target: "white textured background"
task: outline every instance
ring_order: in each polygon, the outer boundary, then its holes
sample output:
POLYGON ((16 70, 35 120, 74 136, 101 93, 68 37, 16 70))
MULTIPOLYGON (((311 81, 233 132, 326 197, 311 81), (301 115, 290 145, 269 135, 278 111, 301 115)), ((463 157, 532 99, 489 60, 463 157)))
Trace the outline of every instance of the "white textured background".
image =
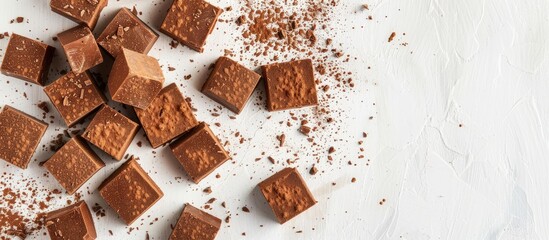
MULTIPOLYGON (((217 239, 549 239, 549 195, 547 191, 549 173, 549 83, 548 79, 549 0, 514 1, 510 0, 380 0, 352 1, 340 4, 330 26, 336 28, 334 42, 358 59, 341 65, 353 73, 356 86, 352 91, 335 93, 337 100, 330 104, 331 109, 337 110, 340 129, 336 137, 328 131, 314 133, 318 141, 337 148, 334 164, 319 163, 320 173, 313 177, 307 173, 314 160, 306 150, 308 142, 297 133, 281 129, 278 122, 289 118, 288 112, 268 114, 257 96, 265 93, 258 89, 246 110, 233 121, 228 120, 229 111, 223 110, 220 117, 212 117, 208 110, 218 106, 197 91, 207 73, 206 68, 227 48, 240 43, 231 40, 226 32, 234 31, 234 24, 220 23, 208 41, 205 53, 199 54, 183 47, 169 50, 169 38, 162 34, 150 55, 160 58, 168 82, 181 83, 184 94, 192 98, 199 119, 210 123, 219 122, 223 125, 214 129, 222 140, 231 139, 237 130, 250 139, 243 144, 229 146, 235 162, 226 164, 198 185, 187 180, 180 167, 165 148, 153 154, 141 130, 128 152, 141 157, 140 162, 167 195, 133 225, 140 228, 131 232, 107 206, 107 216, 94 219, 101 239, 144 239, 147 231, 152 239, 166 239, 185 202, 200 207, 212 196, 218 199, 209 212, 221 218, 232 215, 230 224, 224 224, 217 239), (296 164, 319 202, 316 206, 285 225, 278 225, 255 187, 258 182, 282 168, 282 164, 272 166, 267 160, 255 161, 262 151, 282 161, 298 151, 301 158, 296 164), (370 134, 365 142, 366 158, 357 160, 358 144, 364 130, 370 134), (276 136, 284 130, 288 136, 287 149, 276 149, 276 136), (214 192, 206 196, 201 190, 210 185, 214 192), (362 11, 360 7, 364 2, 370 5, 370 11, 362 11), (386 41, 392 31, 397 34, 392 43, 386 41), (186 74, 192 74, 191 82, 181 80, 186 74), (247 205, 252 213, 244 213, 239 209, 247 205), (227 210, 218 206, 221 201, 227 201, 227 210), (174 72, 167 72, 167 65, 177 68, 174 72), (142 149, 134 145, 138 140, 144 143, 142 149), (358 166, 348 166, 349 159, 358 166), (220 173, 222 177, 215 180, 215 173, 220 173), (157 216, 159 221, 149 225, 157 216), (113 230, 113 237, 106 230, 113 230)), ((50 38, 75 24, 50 11, 45 0, 5 0, 0 6, 0 31, 16 32, 42 40, 59 48, 50 38), (26 17, 30 23, 9 24, 17 15, 26 17)), ((26 86, 23 82, 0 76, 0 104, 10 104, 40 118, 41 114, 35 104, 47 98, 38 86, 26 86)), ((171 1, 111 1, 95 31, 100 31, 119 6, 136 7, 144 13, 140 17, 156 29, 171 1)), ((0 168, 22 178, 35 177, 52 189, 58 187, 54 179, 41 176, 45 171, 36 164, 51 155, 40 148, 28 170, 23 171, 2 162, 0 168)), ((106 206, 94 190, 120 163, 101 155, 108 165, 80 190, 89 205, 99 203, 106 206)), ((223 20, 238 17, 238 1, 211 0, 220 7, 232 5, 235 10, 222 14, 223 20)), ((51 138, 64 126, 57 116, 48 133, 51 138)), ((64 197, 49 209, 55 209, 64 205, 64 197)), ((0 49, 6 49, 7 39, 0 41, 0 49)), ((57 61, 63 61, 62 52, 58 51, 57 61)), ((243 62, 247 67, 257 67, 251 62, 243 62)), ((295 113, 311 113, 310 108, 295 113)), ((42 142, 46 145, 50 140, 47 135, 42 142)), ((31 237, 41 239, 40 233, 31 237)))

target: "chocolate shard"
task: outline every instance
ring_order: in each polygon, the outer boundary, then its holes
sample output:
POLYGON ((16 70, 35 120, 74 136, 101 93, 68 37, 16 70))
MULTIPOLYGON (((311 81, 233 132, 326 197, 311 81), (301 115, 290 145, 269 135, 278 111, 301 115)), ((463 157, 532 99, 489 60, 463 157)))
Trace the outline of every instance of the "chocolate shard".
POLYGON ((61 33, 57 35, 58 39, 64 50, 73 72, 79 74, 103 62, 103 58, 93 34, 87 26, 77 26, 61 33))
POLYGON ((226 57, 220 57, 216 62, 215 66, 208 79, 203 86, 201 91, 207 96, 236 113, 239 114, 246 104, 258 83, 261 76, 253 71, 226 57))
POLYGON ((143 214, 159 200, 163 197, 163 193, 158 186, 148 175, 137 162, 133 157, 126 162, 103 182, 99 187, 99 193, 111 208, 124 220, 127 225, 130 225, 143 214))
POLYGON ((46 81, 47 76, 55 48, 41 42, 13 33, 12 32, 0 69, 1 73, 5 75, 15 77, 28 82, 40 85, 42 86, 46 81))
POLYGON ((186 204, 182 212, 178 221, 173 230, 171 236, 170 234, 169 240, 184 240, 191 239, 210 240, 214 240, 220 228, 221 224, 221 219, 220 219, 190 205, 191 204, 186 204))
POLYGON ((71 0, 51 0, 50 4, 51 10, 73 21, 84 25, 93 30, 100 16, 101 11, 107 6, 109 0, 81 0, 77 1, 71 0))
POLYGON ((94 240, 97 236, 96 231, 92 217, 86 202, 82 200, 70 206, 47 213, 45 221, 45 226, 48 231, 50 239, 55 240, 77 239, 86 240, 94 240))
POLYGON ((211 34, 219 17, 223 10, 203 0, 174 0, 160 28, 160 31, 173 38, 192 49, 199 52, 203 52, 207 37, 211 34))
POLYGON ((49 125, 27 114, 6 104, 0 113, 0 158, 22 169, 26 169, 48 126, 49 125))
POLYGON ((164 77, 160 66, 158 62, 155 58, 123 48, 115 60, 108 81, 108 88, 113 100, 125 104, 142 109, 147 108, 154 98, 160 91, 164 82, 164 77))

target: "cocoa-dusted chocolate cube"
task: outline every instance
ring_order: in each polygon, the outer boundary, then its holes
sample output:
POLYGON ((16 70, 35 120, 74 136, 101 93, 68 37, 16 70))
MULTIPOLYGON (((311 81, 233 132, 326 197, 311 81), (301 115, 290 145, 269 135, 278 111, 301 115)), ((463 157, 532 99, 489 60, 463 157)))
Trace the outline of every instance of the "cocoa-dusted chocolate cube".
POLYGON ((190 205, 191 204, 186 204, 168 240, 186 240, 191 239, 210 240, 214 240, 220 228, 221 224, 221 219, 220 219, 190 205))
POLYGON ((215 66, 208 79, 203 86, 201 92, 237 114, 241 112, 257 85, 261 76, 253 71, 226 57, 220 57, 216 62, 215 66))
POLYGON ((260 190, 270 206, 278 221, 282 224, 286 222, 316 204, 316 201, 306 184, 299 173, 295 168, 285 168, 258 184, 260 190))
POLYGON ((2 74, 18 78, 25 81, 36 84, 41 85, 45 83, 55 48, 41 42, 13 33, 12 33, 6 49, 0 70, 2 74))
POLYGON ((57 36, 60 43, 65 52, 68 61, 71 67, 72 71, 79 74, 103 62, 103 58, 93 34, 88 27, 79 25, 79 26, 70 29, 58 34, 57 36))
POLYGON ((269 111, 276 111, 309 106, 313 106, 318 104, 316 87, 312 63, 310 59, 306 59, 282 63, 278 63, 262 66, 263 76, 265 80, 265 84, 267 95, 267 107, 269 111))
POLYGON ((124 220, 127 225, 130 225, 159 200, 164 196, 161 190, 142 168, 133 157, 126 162, 103 182, 99 187, 99 193, 111 208, 115 210, 120 217, 124 220))
POLYGON ((43 165, 56 179, 65 190, 71 195, 75 193, 80 187, 105 165, 101 160, 79 136, 75 136, 65 144, 48 160, 43 165))
POLYGON ((5 105, 0 114, 0 158, 14 165, 23 169, 26 169, 48 126, 49 125, 29 115, 10 106, 5 105))
POLYGON ((170 145, 171 150, 189 176, 195 183, 199 183, 204 178, 229 159, 229 156, 217 138, 210 129, 206 123, 202 122, 195 128, 170 145))
POLYGON ((74 72, 70 72, 44 88, 44 91, 60 114, 67 126, 72 126, 77 123, 102 105, 107 101, 96 85, 91 76, 87 71, 80 74, 75 74, 74 72))
POLYGON ((207 37, 211 34, 219 17, 223 10, 203 0, 174 0, 160 28, 160 31, 173 38, 192 49, 199 52, 203 52, 203 48, 206 42, 207 37))
POLYGON ((170 141, 198 125, 198 123, 189 105, 175 83, 173 83, 161 90, 161 91, 154 99, 150 105, 145 109, 141 109, 135 108, 136 114, 143 128, 152 147, 156 148, 170 141))
POLYGON ((117 160, 121 160, 134 137, 139 129, 139 125, 120 113, 106 105, 103 105, 96 114, 82 135, 82 137, 117 160))
POLYGON ((112 56, 116 58, 120 52, 124 48, 143 54, 147 54, 159 37, 158 34, 143 22, 129 10, 126 8, 121 8, 112 20, 97 39, 98 44, 102 47, 112 56))
POLYGON ((50 4, 51 10, 75 22, 80 23, 90 28, 90 29, 94 29, 103 8, 107 6, 109 0, 77 0, 79 1, 71 0, 51 0, 50 4))
POLYGON ((160 66, 157 60, 152 57, 126 49, 123 49, 117 57, 113 65, 108 82, 108 87, 113 100, 122 103, 138 108, 145 109, 162 88, 164 77, 160 66))
POLYGON ((45 221, 45 225, 48 231, 51 240, 65 240, 69 239, 90 240, 96 239, 97 235, 92 216, 85 201, 82 200, 70 206, 47 213, 45 221))

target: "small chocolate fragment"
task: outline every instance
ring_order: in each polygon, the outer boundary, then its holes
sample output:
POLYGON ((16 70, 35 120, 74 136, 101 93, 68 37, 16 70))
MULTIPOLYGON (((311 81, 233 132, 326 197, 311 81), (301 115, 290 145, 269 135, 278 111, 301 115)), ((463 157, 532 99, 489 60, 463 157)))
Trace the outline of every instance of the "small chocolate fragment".
POLYGON ((143 54, 147 54, 159 37, 159 35, 143 22, 127 8, 121 8, 97 39, 98 44, 102 47, 112 56, 116 58, 120 52, 124 48, 143 54))
POLYGON ((117 160, 121 160, 134 137, 138 131, 139 125, 115 110, 106 105, 103 105, 96 114, 82 135, 82 137, 117 160))
POLYGON ((13 33, 10 38, 0 69, 1 73, 5 75, 15 77, 25 81, 40 85, 43 85, 46 80, 48 71, 50 66, 55 48, 48 45, 26 37, 13 33))
POLYGON ((79 136, 75 136, 62 147, 48 160, 44 164, 44 166, 57 180, 70 195, 74 194, 77 190, 97 172, 106 165, 101 160, 79 136))
POLYGON ((156 148, 174 139, 198 125, 198 123, 189 105, 175 83, 173 83, 161 90, 161 91, 154 99, 150 105, 145 109, 134 108, 137 115, 150 142, 152 147, 156 148))
POLYGON ((267 95, 267 109, 270 111, 275 111, 317 105, 318 103, 316 86, 314 78, 313 67, 312 63, 310 59, 306 59, 282 63, 279 63, 262 66, 263 74, 267 95))
POLYGON ((0 158, 14 165, 23 169, 26 169, 48 126, 49 125, 6 104, 0 113, 0 158))
POLYGON ((155 58, 123 48, 114 63, 108 81, 108 87, 113 100, 122 103, 143 109, 147 108, 156 95, 161 91, 164 80, 164 77, 160 66, 158 62, 155 58))
POLYGON ((239 114, 242 110, 253 92, 261 76, 253 71, 248 69, 234 61, 226 57, 220 57, 217 61, 213 70, 205 84, 203 86, 201 91, 206 95, 235 113, 239 114))
POLYGON ((70 206, 47 213, 45 221, 45 225, 49 233, 50 239, 55 240, 77 239, 82 240, 94 240, 97 236, 92 216, 85 201, 82 200, 70 206))
POLYGON ((181 43, 198 52, 203 52, 203 48, 206 42, 207 37, 211 34, 219 17, 223 10, 203 0, 174 0, 172 5, 169 10, 167 15, 160 28, 160 31, 177 40, 181 43))
POLYGON ((51 84, 44 88, 44 91, 60 114, 64 121, 69 127, 74 125, 105 103, 107 102, 102 92, 97 87, 90 74, 86 72, 80 74, 76 74, 73 72, 69 72, 51 84))
POLYGON ((221 224, 221 219, 220 219, 190 205, 191 204, 186 204, 178 221, 169 238, 169 240, 188 240, 192 239, 209 240, 214 240, 220 228, 221 224))
POLYGON ((127 225, 130 225, 145 212, 156 203, 159 199, 163 197, 163 193, 161 190, 142 168, 133 157, 126 162, 103 182, 98 188, 100 194, 110 207, 114 209, 127 225))
POLYGON ((202 122, 196 127, 184 135, 178 140, 170 145, 171 148, 174 155, 182 165, 184 169, 190 177, 195 183, 198 183, 230 158, 215 135, 213 134, 208 125, 202 122))
POLYGON ((58 39, 65 52, 72 71, 78 74, 83 72, 103 62, 103 58, 93 34, 87 26, 78 26, 58 34, 58 39))
POLYGON ((51 0, 50 4, 51 10, 75 22, 80 23, 90 28, 90 29, 94 29, 101 12, 103 8, 107 6, 109 0, 81 0, 77 1, 71 0, 51 0))
POLYGON ((278 221, 282 224, 303 212, 317 203, 298 171, 294 168, 285 168, 258 184, 259 189, 271 207, 278 221))

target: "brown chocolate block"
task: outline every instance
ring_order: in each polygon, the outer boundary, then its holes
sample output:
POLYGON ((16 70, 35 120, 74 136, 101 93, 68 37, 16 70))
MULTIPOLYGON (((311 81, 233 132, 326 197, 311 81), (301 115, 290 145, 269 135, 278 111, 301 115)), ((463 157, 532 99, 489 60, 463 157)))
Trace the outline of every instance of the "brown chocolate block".
POLYGON ((282 63, 278 63, 262 66, 263 76, 265 83, 267 95, 267 107, 269 111, 283 110, 308 106, 313 106, 318 104, 316 86, 314 76, 312 63, 310 59, 306 59, 282 63))
POLYGON ((60 114, 67 126, 72 126, 105 103, 106 99, 100 90, 98 90, 97 86, 88 72, 77 74, 70 72, 44 88, 44 91, 60 114))
POLYGON ((257 85, 261 76, 253 71, 248 69, 234 61, 226 57, 220 57, 217 61, 213 70, 202 88, 202 93, 229 109, 237 114, 241 112, 257 85))
POLYGON ((111 208, 113 208, 126 223, 128 225, 130 225, 145 212, 156 203, 159 199, 163 197, 163 193, 161 190, 141 167, 133 157, 126 162, 103 182, 99 187, 99 193, 111 208))
POLYGON ((267 201, 268 202, 278 221, 282 224, 303 212, 317 203, 298 171, 294 168, 285 168, 267 179, 258 184, 260 190, 267 201))
POLYGON ((0 114, 0 158, 14 165, 23 169, 26 169, 38 145, 48 126, 49 125, 10 106, 5 105, 0 114))
POLYGON ((203 52, 203 48, 209 35, 213 30, 218 19, 223 10, 203 0, 174 0, 160 28, 160 31, 173 38, 194 50, 199 52, 203 52))
POLYGON ((173 153, 178 160, 182 165, 184 169, 190 177, 195 183, 199 183, 204 178, 229 159, 229 156, 220 143, 217 137, 213 134, 208 125, 202 122, 175 142, 170 145, 173 153))
POLYGON ((87 26, 78 26, 58 34, 58 39, 64 50, 72 70, 74 72, 79 74, 103 62, 103 58, 93 34, 87 26))
POLYGON ((108 87, 113 100, 122 103, 139 108, 144 109, 148 106, 156 95, 161 91, 164 80, 164 77, 158 61, 152 57, 126 49, 123 49, 117 57, 113 65, 108 82, 108 87))
POLYGON ((40 85, 43 85, 47 77, 47 75, 52 59, 55 48, 48 45, 26 37, 13 33, 12 32, 0 69, 2 74, 15 77, 26 81, 40 85))
POLYGON ((134 137, 138 131, 139 125, 115 110, 106 105, 103 105, 96 114, 82 135, 82 137, 117 160, 121 160, 134 137))
POLYGON ((106 165, 101 160, 79 136, 75 136, 62 147, 48 160, 44 163, 44 167, 51 173, 67 192, 71 195, 73 194, 98 171, 106 165))
POLYGON ((47 213, 45 221, 45 225, 48 231, 51 240, 65 240, 69 239, 88 240, 94 240, 97 236, 92 216, 85 201, 81 200, 73 205, 47 213))
POLYGON ((208 240, 214 240, 220 228, 221 224, 221 219, 220 219, 190 205, 191 204, 186 204, 182 212, 178 221, 173 230, 171 236, 170 234, 169 240, 189 240, 193 239, 208 240))
POLYGON ((198 125, 198 123, 189 105, 175 83, 173 83, 161 90, 161 91, 154 99, 150 105, 145 109, 141 109, 135 108, 135 111, 142 125, 153 148, 156 148, 170 141, 198 125))
POLYGON ((79 1, 71 0, 51 0, 50 4, 51 10, 71 20, 85 25, 91 29, 94 29, 101 12, 103 8, 107 6, 109 0, 77 0, 79 1))
POLYGON ((143 22, 129 10, 126 8, 121 8, 112 20, 97 39, 98 44, 102 47, 112 56, 116 58, 121 50, 124 48, 144 54, 147 54, 159 37, 158 34, 143 22))

